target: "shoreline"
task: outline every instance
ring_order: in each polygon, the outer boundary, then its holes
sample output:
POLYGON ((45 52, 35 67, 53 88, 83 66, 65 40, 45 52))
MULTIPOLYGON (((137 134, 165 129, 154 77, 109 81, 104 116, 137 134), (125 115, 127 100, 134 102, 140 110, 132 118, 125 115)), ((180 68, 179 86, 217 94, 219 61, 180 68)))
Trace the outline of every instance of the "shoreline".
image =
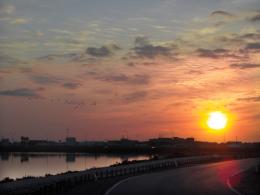
POLYGON ((119 177, 128 177, 134 175, 138 175, 158 171, 188 166, 194 166, 194 165, 207 163, 216 162, 227 160, 236 159, 236 158, 229 156, 212 155, 210 156, 202 156, 188 157, 176 158, 153 160, 149 160, 141 162, 129 164, 125 165, 125 164, 114 166, 100 168, 90 169, 83 171, 74 172, 65 174, 61 174, 52 176, 35 179, 30 179, 7 183, 1 184, 0 185, 3 195, 12 194, 12 192, 17 192, 14 194, 25 194, 30 192, 31 194, 52 193, 56 193, 63 192, 78 186, 82 184, 90 184, 100 180, 101 181, 111 181, 109 179, 113 180, 119 177))

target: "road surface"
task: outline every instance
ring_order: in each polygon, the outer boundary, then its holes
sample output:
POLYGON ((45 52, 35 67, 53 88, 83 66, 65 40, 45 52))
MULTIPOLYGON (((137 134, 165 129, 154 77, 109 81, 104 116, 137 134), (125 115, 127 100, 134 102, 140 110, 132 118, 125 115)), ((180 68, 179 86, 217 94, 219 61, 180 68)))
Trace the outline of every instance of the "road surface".
POLYGON ((228 187, 227 183, 227 179, 231 176, 246 169, 251 167, 260 162, 260 158, 253 159, 235 160, 215 163, 190 167, 185 167, 177 169, 147 174, 126 179, 116 184, 111 188, 107 191, 106 195, 174 195, 187 195, 185 194, 199 195, 203 194, 208 195, 234 195, 235 193, 228 187))

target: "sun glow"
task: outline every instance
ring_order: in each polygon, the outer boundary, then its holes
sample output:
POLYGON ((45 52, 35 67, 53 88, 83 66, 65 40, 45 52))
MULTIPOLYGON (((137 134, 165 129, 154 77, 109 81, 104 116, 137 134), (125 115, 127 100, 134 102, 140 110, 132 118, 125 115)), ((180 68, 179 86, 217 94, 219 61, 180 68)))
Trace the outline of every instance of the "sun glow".
POLYGON ((228 120, 226 115, 220 111, 217 111, 209 113, 209 116, 207 120, 207 124, 210 129, 219 130, 224 129, 226 127, 228 120))

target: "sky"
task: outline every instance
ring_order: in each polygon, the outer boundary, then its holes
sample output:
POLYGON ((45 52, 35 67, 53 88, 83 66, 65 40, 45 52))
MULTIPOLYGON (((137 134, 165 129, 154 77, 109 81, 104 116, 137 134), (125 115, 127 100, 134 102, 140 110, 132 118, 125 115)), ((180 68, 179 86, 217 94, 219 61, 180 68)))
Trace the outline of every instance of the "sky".
POLYGON ((33 139, 48 139, 55 140, 64 139, 67 135, 74 136, 79 140, 108 140, 123 138, 144 140, 154 137, 193 137, 197 140, 212 141, 239 140, 248 142, 260 141, 260 12, 260 0, 189 0, 75 0, 0 0, 0 136, 18 139, 22 136, 28 136, 33 139), (206 117, 213 111, 223 111, 228 117, 228 125, 223 131, 215 132, 203 127, 206 117))

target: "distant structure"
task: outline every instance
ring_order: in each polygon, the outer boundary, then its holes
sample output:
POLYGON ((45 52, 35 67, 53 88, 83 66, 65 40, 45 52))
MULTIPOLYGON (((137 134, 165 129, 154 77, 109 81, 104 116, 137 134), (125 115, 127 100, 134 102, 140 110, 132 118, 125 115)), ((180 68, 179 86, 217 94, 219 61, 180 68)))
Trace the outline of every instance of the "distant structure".
POLYGON ((134 140, 130 140, 126 138, 122 138, 119 140, 111 140, 107 142, 109 146, 121 146, 125 147, 123 146, 128 147, 135 146, 139 144, 139 141, 134 140))
POLYGON ((2 143, 0 144, 10 144, 10 140, 7 138, 2 138, 0 142, 2 143))
POLYGON ((21 139, 21 144, 29 144, 29 140, 30 142, 29 137, 26 137, 22 136, 21 139))
POLYGON ((234 141, 230 141, 228 142, 227 143, 228 147, 233 148, 241 148, 243 146, 242 143, 243 142, 234 141))
POLYGON ((77 144, 77 141, 75 137, 66 137, 66 144, 70 145, 74 145, 77 144))
POLYGON ((174 137, 172 138, 160 138, 150 139, 148 142, 149 144, 154 146, 169 145, 174 145, 179 144, 177 145, 184 144, 182 145, 191 144, 195 142, 195 139, 190 137, 191 138, 184 138, 174 137))

